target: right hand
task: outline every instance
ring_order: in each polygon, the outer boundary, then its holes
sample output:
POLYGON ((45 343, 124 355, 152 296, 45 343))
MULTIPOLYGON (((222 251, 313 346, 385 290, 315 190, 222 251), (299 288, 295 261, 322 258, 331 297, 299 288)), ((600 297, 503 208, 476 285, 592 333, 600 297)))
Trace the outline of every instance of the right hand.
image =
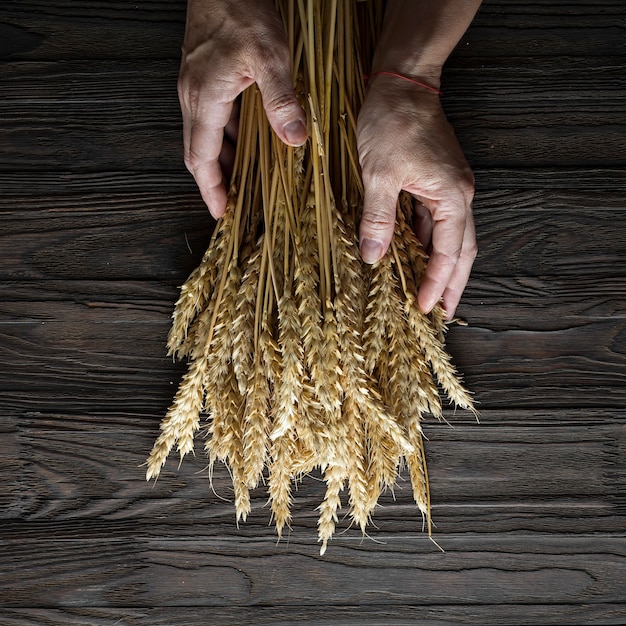
POLYGON ((182 108, 185 164, 197 183, 203 199, 213 216, 217 219, 225 213, 227 195, 220 159, 223 149, 225 131, 236 132, 236 121, 232 119, 236 98, 252 83, 257 83, 269 122, 280 139, 291 146, 301 145, 307 140, 306 118, 293 89, 288 45, 282 22, 271 0, 188 0, 186 27, 178 85, 179 99, 182 108))

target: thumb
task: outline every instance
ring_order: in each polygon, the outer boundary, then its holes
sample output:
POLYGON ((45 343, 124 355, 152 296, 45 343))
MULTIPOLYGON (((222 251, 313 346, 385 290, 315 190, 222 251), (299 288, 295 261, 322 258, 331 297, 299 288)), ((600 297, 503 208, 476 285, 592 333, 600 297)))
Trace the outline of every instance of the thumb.
POLYGON ((386 254, 393 236, 396 218, 396 209, 399 191, 394 192, 385 187, 383 183, 376 180, 368 182, 364 175, 364 205, 359 230, 360 250, 363 261, 371 264, 379 260, 386 254))
POLYGON ((273 67, 265 71, 256 81, 262 96, 263 103, 269 122, 280 139, 285 143, 292 146, 299 146, 305 143, 307 139, 306 118, 303 110, 299 103, 292 85, 289 65, 285 67, 273 67))

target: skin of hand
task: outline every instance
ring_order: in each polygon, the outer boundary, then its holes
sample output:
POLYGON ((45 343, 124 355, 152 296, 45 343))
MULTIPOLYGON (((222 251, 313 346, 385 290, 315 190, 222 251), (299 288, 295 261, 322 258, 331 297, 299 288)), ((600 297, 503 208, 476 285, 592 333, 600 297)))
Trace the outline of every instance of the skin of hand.
POLYGON ((301 145, 307 140, 306 117, 296 97, 292 84, 289 49, 285 32, 280 18, 271 0, 189 0, 178 88, 183 120, 184 160, 187 168, 194 177, 203 198, 213 216, 218 219, 224 213, 227 199, 222 164, 232 158, 233 145, 223 139, 235 137, 237 132, 236 99, 247 87, 256 82, 261 93, 267 117, 276 134, 286 143, 293 146, 301 145))
POLYGON ((372 77, 358 121, 358 146, 365 193, 363 213, 360 225, 360 246, 363 260, 372 263, 383 257, 393 236, 398 196, 401 190, 411 193, 417 201, 416 234, 431 255, 419 288, 418 303, 422 311, 429 312, 442 297, 448 319, 452 318, 468 280, 477 250, 472 208, 474 189, 473 175, 453 131, 444 114, 437 95, 421 87, 391 76, 379 75, 372 77))
POLYGON ((427 269, 419 288, 418 303, 422 311, 429 312, 442 297, 448 320, 452 318, 468 280, 477 251, 472 205, 474 190, 473 175, 443 111, 437 93, 399 77, 375 72, 392 72, 439 89, 442 68, 449 55, 467 29, 480 5, 480 0, 388 0, 383 28, 374 56, 371 75, 364 103, 359 115, 357 133, 365 196, 359 236, 363 260, 372 264, 384 255, 393 236, 397 199, 401 189, 411 193, 417 201, 417 235, 430 253, 427 269))

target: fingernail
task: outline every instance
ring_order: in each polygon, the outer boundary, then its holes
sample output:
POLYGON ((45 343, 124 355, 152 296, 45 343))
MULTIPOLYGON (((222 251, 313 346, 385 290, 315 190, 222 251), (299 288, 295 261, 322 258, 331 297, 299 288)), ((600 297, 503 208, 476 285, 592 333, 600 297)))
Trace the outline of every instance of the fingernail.
POLYGON ((431 312, 434 308, 438 301, 435 297, 435 299, 430 298, 432 299, 427 300, 424 304, 420 305, 420 310, 425 314, 427 314, 431 312))
POLYGON ((307 133, 305 125, 299 120, 295 120, 284 125, 283 131, 289 143, 295 145, 302 145, 306 141, 307 133))
POLYGON ((360 243, 360 248, 361 256, 364 262, 370 264, 374 263, 382 258, 383 254, 383 245, 380 241, 364 238, 360 243))

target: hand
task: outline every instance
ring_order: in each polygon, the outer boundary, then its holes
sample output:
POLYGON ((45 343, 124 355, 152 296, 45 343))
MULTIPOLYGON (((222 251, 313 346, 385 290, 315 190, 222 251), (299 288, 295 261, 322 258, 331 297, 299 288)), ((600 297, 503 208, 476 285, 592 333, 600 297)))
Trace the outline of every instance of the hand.
MULTIPOLYGON (((393 76, 377 75, 372 77, 358 120, 358 147, 364 186, 364 205, 359 234, 363 260, 371 264, 385 255, 393 236, 397 201, 401 189, 411 193, 422 208, 421 215, 418 210, 416 234, 431 256, 419 288, 418 304, 423 312, 429 312, 442 297, 448 320, 452 318, 468 280, 477 251, 474 223, 472 213, 473 175, 441 107, 438 96, 424 88, 393 76)), ((439 79, 423 81, 436 86, 439 79)))
POLYGON ((294 92, 291 78, 290 55, 284 30, 279 16, 271 0, 188 0, 186 28, 178 87, 183 119, 184 151, 185 164, 195 179, 204 200, 213 216, 217 219, 223 215, 226 205, 226 191, 220 157, 228 159, 227 150, 232 151, 232 146, 224 143, 224 135, 231 136, 236 135, 235 101, 242 91, 255 82, 259 87, 269 122, 278 136, 286 143, 293 146, 302 145, 307 139, 306 118, 294 92))

